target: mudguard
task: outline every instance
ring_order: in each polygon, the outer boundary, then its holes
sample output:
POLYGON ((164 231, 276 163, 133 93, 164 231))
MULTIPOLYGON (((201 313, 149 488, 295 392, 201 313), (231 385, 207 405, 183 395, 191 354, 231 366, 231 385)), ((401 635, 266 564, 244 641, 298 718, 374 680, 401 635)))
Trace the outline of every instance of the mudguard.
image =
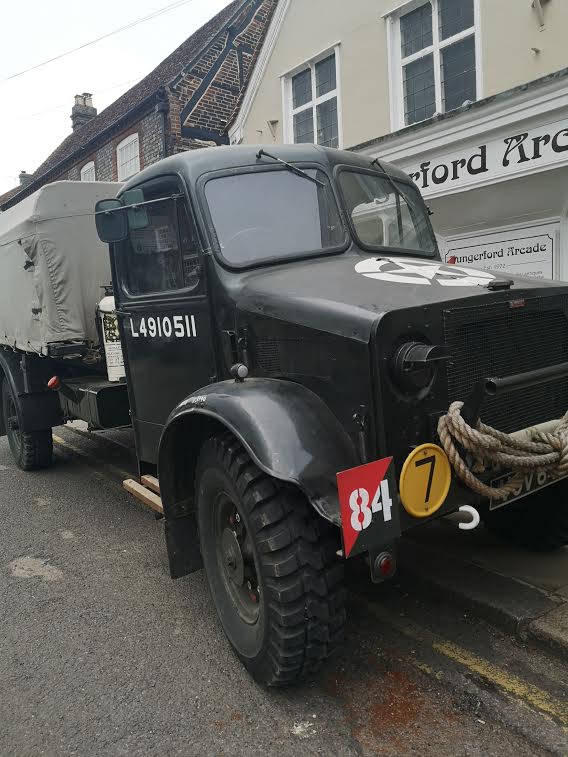
POLYGON ((242 382, 226 381, 211 385, 190 396, 176 407, 169 418, 161 438, 159 454, 159 474, 161 494, 166 522, 166 532, 172 577, 178 577, 200 567, 193 502, 195 465, 201 445, 205 439, 224 428, 230 431, 241 442, 256 465, 270 476, 297 485, 322 517, 337 525, 341 522, 335 473, 360 463, 353 443, 335 416, 320 398, 302 385, 278 379, 251 378, 242 382))
MULTIPOLYGON (((0 348, 0 392, 4 378, 8 382, 13 394, 17 399, 17 408, 19 415, 19 423, 22 430, 28 432, 44 430, 59 425, 63 422, 61 407, 56 393, 44 391, 26 391, 25 381, 21 365, 22 353, 15 352, 0 348)), ((3 421, 2 413, 0 409, 0 437, 6 434, 3 421)), ((0 408, 2 399, 0 394, 0 408)))

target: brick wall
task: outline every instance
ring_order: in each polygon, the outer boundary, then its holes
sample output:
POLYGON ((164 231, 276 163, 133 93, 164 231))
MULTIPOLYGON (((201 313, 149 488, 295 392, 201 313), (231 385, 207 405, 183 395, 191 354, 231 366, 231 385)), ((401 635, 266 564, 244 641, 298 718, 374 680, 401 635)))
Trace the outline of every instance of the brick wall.
POLYGON ((168 97, 170 110, 168 128, 168 155, 196 147, 194 139, 186 133, 188 129, 205 130, 224 136, 239 106, 245 91, 244 82, 260 51, 260 41, 277 4, 277 0, 263 0, 252 18, 246 23, 248 8, 243 9, 240 17, 235 20, 233 28, 243 27, 233 41, 227 33, 214 43, 191 68, 185 70, 169 88, 168 97), (209 85, 200 95, 199 90, 204 81, 209 85), (212 68, 217 66, 210 83, 206 78, 212 76, 212 68), (224 60, 219 67, 220 56, 224 60))
POLYGON ((112 143, 107 143, 98 149, 96 153, 95 166, 96 176, 96 180, 105 181, 113 181, 113 154, 112 143))
POLYGON ((125 129, 117 133, 107 142, 90 155, 82 158, 53 180, 65 179, 75 181, 80 181, 80 171, 85 164, 91 161, 95 162, 95 178, 99 181, 118 181, 116 154, 117 145, 125 138, 135 132, 139 134, 140 163, 141 169, 156 162, 162 158, 163 143, 162 128, 162 115, 154 110, 125 129))
POLYGON ((140 123, 140 131, 141 135, 140 139, 141 157, 141 161, 144 166, 148 166, 163 158, 162 113, 154 111, 146 116, 140 123))
MULTIPOLYGON (((80 179, 80 169, 79 165, 76 165, 68 171, 67 178, 68 180, 73 181, 79 181, 80 179)), ((84 165, 84 163, 81 164, 84 165)), ((87 162, 89 161, 84 161, 87 162)))

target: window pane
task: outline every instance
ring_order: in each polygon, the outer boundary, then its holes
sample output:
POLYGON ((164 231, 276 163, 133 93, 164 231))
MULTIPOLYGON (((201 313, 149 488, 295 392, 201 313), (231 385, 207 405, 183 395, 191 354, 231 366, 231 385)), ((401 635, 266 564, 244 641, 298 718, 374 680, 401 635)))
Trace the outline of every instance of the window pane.
POLYGON ((339 179, 346 206, 359 239, 365 246, 400 248, 414 252, 418 251, 431 255, 436 248, 426 213, 426 209, 417 190, 413 187, 396 181, 391 182, 379 175, 373 175, 351 171, 342 171, 339 179), (397 188, 395 192, 393 185, 397 188))
POLYGON ((444 48, 442 52, 442 77, 444 109, 446 111, 459 107, 467 100, 476 100, 476 72, 475 49, 475 37, 473 36, 444 48))
POLYGON ((178 214, 179 234, 181 245, 182 262, 184 287, 193 289, 199 284, 200 276, 199 249, 199 240, 197 235, 197 231, 188 213, 187 207, 184 202, 178 202, 178 214))
MULTIPOLYGON (((184 264, 178 239, 177 212, 176 201, 170 199, 145 206, 149 224, 144 228, 130 230, 128 239, 124 244, 125 269, 128 275, 128 289, 131 294, 136 295, 152 292, 160 292, 184 288, 184 264)), ((153 199, 152 194, 145 195, 145 199, 153 199)), ((161 187, 158 197, 163 196, 161 187)))
POLYGON ((338 147, 338 125, 337 102, 337 98, 333 98, 317 106, 317 144, 330 147, 338 147))
POLYGON ((311 70, 307 69, 292 78, 293 102, 293 108, 295 109, 310 102, 312 99, 312 93, 311 70))
POLYGON ((401 17, 400 22, 402 49, 402 56, 403 58, 419 51, 432 44, 432 8, 429 2, 414 11, 401 17))
POLYGON ((294 116, 294 143, 314 143, 313 111, 311 107, 310 108, 295 115, 294 116))
POLYGON ((258 171, 219 178, 208 181, 205 188, 206 197, 222 255, 231 264, 241 266, 268 260, 279 260, 340 247, 346 240, 338 209, 327 178, 323 172, 306 168, 308 174, 322 182, 322 186, 286 170, 278 170, 258 171))
POLYGON ((405 102, 405 123, 409 124, 426 119, 433 115, 436 109, 435 100, 435 89, 433 56, 429 54, 403 67, 405 102))
POLYGON ((336 71, 335 54, 316 64, 315 68, 316 74, 316 86, 317 98, 336 89, 336 71))
POLYGON ((119 180, 124 180, 140 171, 139 152, 139 142, 137 138, 122 146, 117 146, 117 168, 119 180))
POLYGON ((90 182, 95 180, 95 169, 94 162, 90 162, 84 166, 81 170, 80 175, 81 181, 90 182))
POLYGON ((445 39, 473 26, 474 24, 474 11, 473 0, 439 0, 439 19, 440 39, 445 39))

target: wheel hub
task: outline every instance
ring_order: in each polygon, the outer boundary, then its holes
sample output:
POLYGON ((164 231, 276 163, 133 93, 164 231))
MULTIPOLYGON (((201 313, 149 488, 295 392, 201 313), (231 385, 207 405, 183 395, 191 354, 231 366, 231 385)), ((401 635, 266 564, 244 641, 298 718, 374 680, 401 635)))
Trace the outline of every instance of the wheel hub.
POLYGON ((242 587, 244 583, 244 561, 240 545, 235 531, 229 528, 225 528, 222 535, 222 550, 224 566, 228 576, 235 586, 242 587))

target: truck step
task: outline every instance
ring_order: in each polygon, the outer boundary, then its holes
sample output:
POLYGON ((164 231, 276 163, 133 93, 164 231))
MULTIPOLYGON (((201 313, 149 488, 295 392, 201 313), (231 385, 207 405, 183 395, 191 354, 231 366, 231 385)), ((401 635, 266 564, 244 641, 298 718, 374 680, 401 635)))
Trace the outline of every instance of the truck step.
MULTIPOLYGON (((161 499, 157 493, 141 483, 133 479, 128 479, 123 482, 123 488, 135 497, 141 502, 156 512, 162 515, 164 512, 161 499)), ((159 486, 156 481, 157 488, 159 492, 159 486)))
POLYGON ((154 476, 150 475, 143 475, 140 480, 142 485, 159 495, 160 493, 160 487, 158 479, 154 476))

